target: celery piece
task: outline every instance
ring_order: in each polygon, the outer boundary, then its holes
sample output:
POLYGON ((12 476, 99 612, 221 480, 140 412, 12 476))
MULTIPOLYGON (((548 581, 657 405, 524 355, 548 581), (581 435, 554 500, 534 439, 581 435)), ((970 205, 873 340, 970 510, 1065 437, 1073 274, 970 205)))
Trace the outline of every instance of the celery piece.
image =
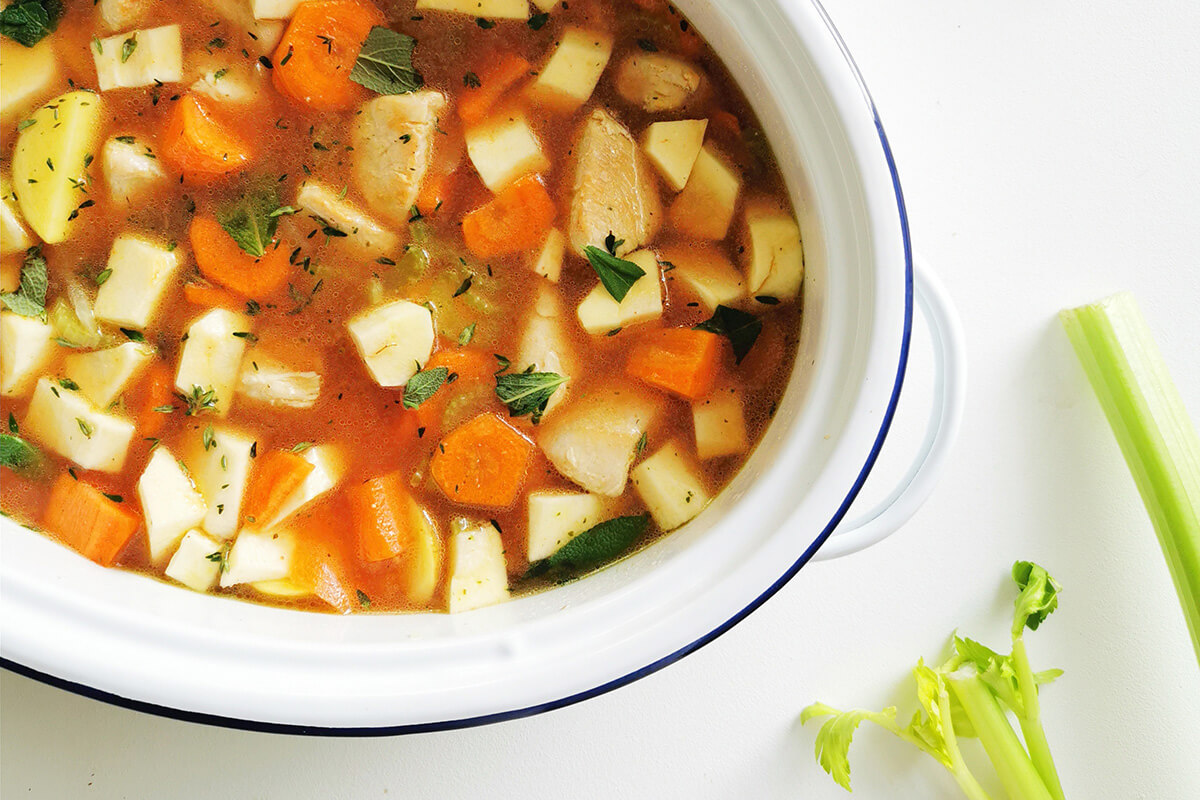
POLYGON ((1181 603, 1196 654, 1200 660, 1200 439, 1142 314, 1131 294, 1122 293, 1091 305, 1062 311, 1059 316, 1108 419, 1151 518, 1181 603))

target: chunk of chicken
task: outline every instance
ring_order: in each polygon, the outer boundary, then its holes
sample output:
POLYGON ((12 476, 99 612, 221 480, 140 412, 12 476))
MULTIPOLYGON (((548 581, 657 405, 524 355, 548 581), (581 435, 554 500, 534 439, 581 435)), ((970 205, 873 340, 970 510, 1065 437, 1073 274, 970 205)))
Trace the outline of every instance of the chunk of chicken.
POLYGON ((618 256, 634 251, 649 241, 658 230, 662 217, 662 208, 654 174, 629 130, 604 110, 596 109, 586 120, 574 148, 577 155, 568 226, 568 237, 573 250, 582 256, 587 245, 602 246, 610 232, 623 243, 616 248, 618 256))
POLYGON ((99 8, 100 16, 104 24, 109 30, 116 31, 123 30, 134 26, 151 7, 153 0, 99 0, 99 8))
POLYGON ((345 234, 342 240, 353 247, 373 257, 394 251, 400 245, 398 236, 379 222, 364 213, 329 186, 306 180, 296 195, 295 204, 327 225, 345 234))
POLYGON ((445 112, 448 102, 445 95, 436 90, 423 90, 409 94, 377 97, 363 104, 356 119, 352 134, 354 153, 354 175, 357 186, 373 211, 391 222, 402 223, 408 219, 418 196, 432 157, 433 143, 439 116, 445 112))
POLYGON ((320 396, 322 378, 320 373, 312 371, 298 371, 270 358, 252 357, 243 361, 237 392, 245 396, 276 407, 299 408, 311 408, 320 396))
POLYGON ((562 300, 555 285, 545 284, 540 287, 534 307, 529 315, 514 364, 517 372, 532 366, 536 371, 556 373, 568 379, 566 383, 559 386, 548 402, 545 414, 549 414, 567 399, 571 379, 576 371, 576 358, 565 327, 569 319, 564 310, 562 300))
POLYGON ((615 83, 618 93, 628 102, 652 113, 679 110, 694 98, 704 84, 704 77, 700 70, 688 62, 673 56, 661 53, 638 53, 626 57, 619 65, 616 74, 615 83))

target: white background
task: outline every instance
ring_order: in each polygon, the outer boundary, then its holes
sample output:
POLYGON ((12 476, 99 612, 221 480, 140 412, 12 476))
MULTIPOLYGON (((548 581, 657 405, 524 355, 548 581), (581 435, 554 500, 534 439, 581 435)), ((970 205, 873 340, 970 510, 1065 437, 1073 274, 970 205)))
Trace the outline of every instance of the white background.
MULTIPOLYGON (((730 633, 674 666, 611 694, 547 715, 475 730, 376 740, 320 740, 227 731, 154 718, 76 697, 8 673, 2 675, 2 790, 5 798, 370 798, 375 797, 844 798, 812 761, 813 730, 798 727, 797 712, 812 700, 873 707, 910 700, 907 672, 919 656, 939 658, 954 627, 1004 646, 1012 592, 1005 574, 1015 558, 1039 560, 1065 585, 1060 612, 1029 639, 1035 666, 1062 666, 1067 675, 1043 693, 1045 721, 1069 798, 1200 798, 1200 676, 1160 552, 1121 457, 1054 317, 1056 310, 1129 287, 1146 310, 1194 418, 1200 411, 1200 4, 1195 0, 827 0, 826 5, 866 76, 893 144, 909 206, 915 246, 936 268, 958 302, 968 339, 972 374, 964 426, 948 474, 927 506, 897 535, 863 554, 807 567, 783 591, 730 633)), ((956 790, 940 766, 865 728, 852 752, 857 798, 951 798, 956 790)), ((927 356, 918 353, 891 463, 919 425, 927 356)))

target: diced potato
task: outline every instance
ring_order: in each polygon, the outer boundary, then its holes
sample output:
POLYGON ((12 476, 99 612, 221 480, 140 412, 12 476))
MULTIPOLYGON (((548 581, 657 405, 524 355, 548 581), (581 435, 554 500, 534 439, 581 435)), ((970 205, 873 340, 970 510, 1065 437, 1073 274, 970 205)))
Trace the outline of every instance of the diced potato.
POLYGON ((710 498, 694 464, 684 454, 679 442, 672 441, 644 460, 633 469, 632 481, 636 490, 658 526, 665 531, 674 529, 693 519, 709 502, 710 498))
POLYGON ((707 119, 664 121, 652 123, 643 135, 642 146, 649 159, 657 168, 672 190, 679 192, 684 188, 702 147, 708 123, 707 119))
POLYGON ((597 284, 578 306, 577 313, 580 322, 584 329, 595 335, 606 334, 615 329, 661 317, 663 309, 661 269, 654 253, 648 250, 642 250, 625 257, 644 270, 645 275, 635 281, 619 304, 601 283, 597 284))
MULTIPOLYGON (((30 117, 34 122, 20 132, 12 157, 12 180, 21 211, 28 225, 48 244, 56 244, 68 238, 72 222, 71 215, 86 198, 80 189, 88 183, 84 158, 92 153, 101 130, 102 102, 99 95, 81 90, 64 94, 36 111, 30 117)), ((10 79, 5 73, 4 84, 10 79)))
POLYGON ((548 491, 539 491, 528 494, 528 559, 532 562, 549 557, 576 536, 602 521, 606 504, 601 497, 588 493, 571 493, 548 491))
POLYGON ((632 252, 651 240, 661 224, 662 209, 654 174, 629 131, 606 111, 596 108, 584 123, 574 148, 576 159, 567 234, 573 251, 582 256, 587 246, 601 246, 610 233, 623 242, 617 249, 618 256, 632 252))
POLYGON ((697 456, 703 459, 708 459, 744 453, 749 447, 745 425, 743 403, 736 389, 726 388, 715 391, 707 398, 693 402, 692 407, 697 456))
POLYGON ((407 221, 416 202, 431 161, 439 117, 445 113, 448 105, 447 97, 439 91, 427 89, 408 94, 381 96, 368 101, 360 107, 352 131, 354 181, 373 212, 395 224, 402 224, 407 221))
POLYGON ((164 446, 155 448, 138 482, 137 490, 146 524, 151 559, 156 562, 166 557, 178 544, 188 530, 197 526, 205 519, 208 510, 204 499, 179 461, 164 446))
POLYGON ((7 175, 0 173, 0 255, 5 255, 22 252, 33 246, 34 241, 21 216, 17 199, 7 175))
POLYGON ((567 319, 557 288, 548 284, 540 287, 537 301, 527 320, 514 363, 515 371, 522 371, 532 365, 536 371, 556 373, 567 378, 567 382, 559 386, 549 400, 544 416, 549 414, 567 400, 571 380, 578 370, 576 357, 565 326, 567 319))
POLYGON ((161 163, 143 142, 120 141, 113 136, 104 144, 101 155, 103 174, 113 201, 130 206, 166 182, 167 174, 161 163))
POLYGON ((496 19, 527 19, 529 15, 528 0, 417 0, 416 9, 453 12, 478 17, 496 19))
POLYGON ((346 234, 345 241, 368 255, 376 256, 395 251, 399 245, 398 236, 345 199, 339 197, 340 191, 312 181, 306 181, 297 193, 296 205, 330 226, 346 234))
MULTIPOLYGON (((253 36, 253 40, 245 43, 249 51, 258 54, 271 54, 277 46, 282 36, 284 25, 283 20, 255 19, 253 8, 248 0, 201 0, 201 3, 232 24, 233 27, 253 36)), ((280 3, 287 0, 275 0, 280 3)))
POLYGON ((227 556, 227 570, 220 575, 220 587, 225 588, 239 584, 286 579, 291 571, 295 542, 294 534, 286 530, 262 530, 245 529, 239 532, 227 556))
POLYGON ((769 201, 757 200, 746 204, 744 242, 747 280, 753 293, 759 296, 771 296, 783 300, 795 298, 799 293, 803 278, 803 251, 799 227, 794 218, 769 201))
POLYGON ((549 232, 541 248, 537 251, 536 258, 532 259, 531 266, 532 271, 556 283, 560 280, 566 245, 566 237, 556 228, 549 232))
POLYGON ((560 5, 561 0, 532 0, 533 5, 543 12, 550 12, 560 5))
POLYGON ((263 82, 262 77, 262 67, 256 63, 254 67, 240 66, 229 66, 225 63, 220 61, 201 72, 200 76, 190 87, 191 91, 208 97, 222 104, 241 105, 261 102, 263 82))
POLYGON ((110 275, 98 291, 93 314, 97 319, 121 326, 142 330, 148 326, 166 290, 172 283, 181 265, 179 252, 170 247, 133 234, 121 234, 113 242, 107 264, 110 275))
POLYGON ((698 244, 675 246, 663 249, 661 259, 674 265, 675 269, 669 273, 670 279, 681 283, 711 312, 719 305, 732 305, 747 296, 746 282, 742 274, 730 261, 721 250, 709 245, 698 244))
POLYGON ((265 19, 278 20, 287 19, 292 16, 302 0, 250 0, 251 10, 255 19, 265 19))
POLYGON ((469 158, 485 185, 493 192, 498 192, 525 175, 540 173, 551 166, 543 151, 537 136, 524 116, 519 114, 505 114, 468 128, 464 134, 469 158))
POLYGON ((220 572, 220 561, 210 556, 220 553, 222 545, 199 530, 193 528, 184 535, 176 551, 164 571, 166 576, 198 592, 209 592, 217 583, 220 572))
POLYGON ((250 322, 244 315, 216 307, 190 324, 181 353, 176 378, 176 388, 185 395, 191 395, 197 386, 203 391, 211 390, 215 395, 214 413, 218 416, 225 417, 231 408, 247 343, 246 338, 235 336, 235 332, 250 332, 250 322))
POLYGON ((408 547, 401 557, 405 578, 404 592, 408 600, 415 605, 427 605, 433 597, 440 583, 443 551, 442 543, 434 520, 427 510, 413 502, 411 512, 414 518, 411 536, 407 543, 408 547))
POLYGON ((560 473, 589 492, 611 497, 621 496, 641 437, 659 416, 661 410, 658 404, 646 395, 629 388, 594 391, 566 406, 542 426, 538 438, 538 443, 549 460, 560 473))
POLYGON ((360 354, 372 376, 380 386, 388 387, 403 386, 431 357, 435 336, 432 315, 428 308, 405 300, 398 300, 367 310, 349 321, 347 326, 360 354))
POLYGON ((86 469, 112 473, 120 472, 134 433, 134 425, 126 419, 97 410, 78 392, 65 389, 49 378, 43 377, 38 380, 21 430, 51 450, 86 469))
POLYGON ((54 52, 53 37, 47 37, 30 49, 7 38, 0 40, 0 71, 3 75, 3 80, 0 84, 0 116, 7 126, 17 114, 28 110, 36 103, 44 99, 57 83, 59 79, 59 63, 54 52))
POLYGON ((700 150, 686 184, 669 209, 669 217, 676 228, 683 233, 702 239, 719 240, 725 238, 734 215, 741 186, 741 179, 733 167, 709 144, 700 150))
POLYGON ((608 33, 571 27, 563 31, 555 50, 534 81, 532 92, 539 101, 566 111, 574 111, 586 102, 594 90, 611 56, 613 40, 608 33))
POLYGON ((300 597, 309 596, 311 592, 299 586, 290 579, 281 579, 253 582, 249 584, 258 592, 276 598, 292 599, 300 597))
POLYGON ((123 88, 131 88, 179 82, 182 76, 182 52, 180 25, 167 25, 150 29, 143 29, 111 36, 92 44, 91 50, 101 91, 123 88))
POLYGON ((129 28, 136 24, 153 4, 154 0, 99 0, 99 8, 101 20, 109 30, 121 30, 129 28))
POLYGON ((321 373, 311 371, 296 371, 269 357, 257 356, 252 359, 244 359, 236 391, 245 397, 277 407, 292 408, 311 408, 319 398, 322 382, 321 373))
POLYGON ((690 102, 700 89, 704 79, 700 70, 691 63, 672 55, 656 52, 639 52, 627 56, 616 69, 615 83, 618 93, 628 102, 652 113, 678 110, 690 102))
POLYGON ((30 390, 55 353, 54 332, 53 327, 35 317, 25 317, 6 310, 0 312, 0 395, 11 397, 23 396, 30 390))
POLYGON ((509 596, 508 579, 503 543, 499 533, 490 523, 472 522, 462 519, 452 521, 452 531, 449 548, 448 612, 460 613, 507 600, 509 596))
POLYGON ((216 424, 209 447, 204 446, 204 437, 200 431, 188 437, 183 456, 197 488, 205 499, 207 510, 202 527, 207 533, 222 539, 231 538, 238 530, 242 504, 252 464, 251 452, 255 442, 252 438, 232 429, 216 424))
POLYGON ((335 445, 321 445, 309 448, 303 452, 302 457, 313 465, 313 469, 299 486, 280 506, 276 515, 270 519, 261 519, 247 522, 255 527, 264 528, 274 527, 285 521, 292 515, 333 488, 339 483, 345 472, 345 458, 335 445))
POLYGON ((80 353, 71 352, 64 358, 62 373, 79 386, 79 390, 91 403, 100 408, 104 408, 114 401, 149 363, 155 354, 154 348, 144 343, 127 342, 118 346, 102 350, 80 353))

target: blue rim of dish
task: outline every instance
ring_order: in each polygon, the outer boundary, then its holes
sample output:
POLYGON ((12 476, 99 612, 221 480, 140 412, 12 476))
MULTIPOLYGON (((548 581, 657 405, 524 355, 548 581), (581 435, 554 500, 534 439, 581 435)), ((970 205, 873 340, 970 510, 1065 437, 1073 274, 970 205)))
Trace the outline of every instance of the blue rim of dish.
POLYGON ((0 667, 48 685, 123 708, 177 720, 233 729, 282 734, 333 737, 369 737, 456 730, 523 718, 562 708, 612 691, 658 671, 710 643, 735 626, 782 589, 816 553, 840 523, 857 497, 877 460, 892 423, 901 393, 907 368, 912 328, 913 304, 913 265, 908 217, 897 170, 890 145, 876 107, 855 62, 840 35, 818 0, 812 0, 856 78, 871 112, 893 183, 902 234, 906 273, 904 326, 897 374, 881 427, 862 470, 828 525, 790 568, 746 607, 707 634, 687 645, 641 668, 589 690, 524 708, 447 721, 379 727, 328 727, 273 723, 182 710, 124 697, 44 673, 0 656, 0 667))

